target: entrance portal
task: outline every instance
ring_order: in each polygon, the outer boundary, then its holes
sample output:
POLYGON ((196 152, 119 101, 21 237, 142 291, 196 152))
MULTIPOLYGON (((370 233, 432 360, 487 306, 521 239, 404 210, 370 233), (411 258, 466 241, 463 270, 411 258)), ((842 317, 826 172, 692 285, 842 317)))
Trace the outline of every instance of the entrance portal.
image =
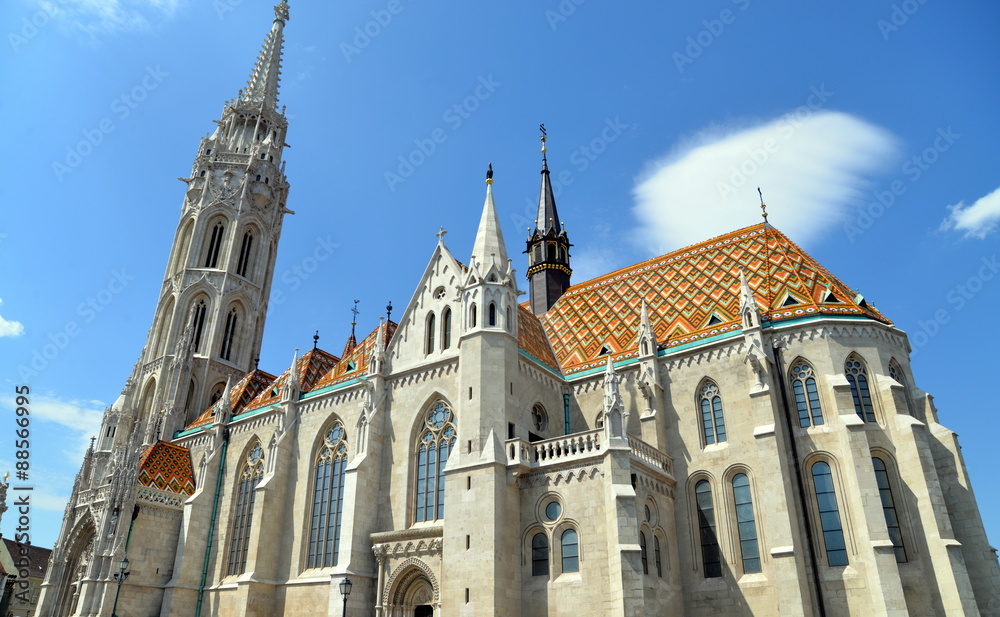
POLYGON ((414 617, 433 617, 433 608, 428 605, 423 605, 415 608, 414 617))

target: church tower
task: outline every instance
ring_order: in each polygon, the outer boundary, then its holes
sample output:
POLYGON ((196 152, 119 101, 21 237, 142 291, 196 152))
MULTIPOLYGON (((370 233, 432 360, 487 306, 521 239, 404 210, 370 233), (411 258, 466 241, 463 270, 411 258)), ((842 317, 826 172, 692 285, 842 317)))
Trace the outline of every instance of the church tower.
POLYGON ((287 2, 277 4, 274 19, 246 86, 234 100, 227 101, 215 131, 201 140, 189 178, 180 178, 186 185, 182 209, 153 321, 144 350, 131 381, 135 390, 132 402, 137 405, 137 419, 144 426, 146 443, 169 438, 221 396, 228 377, 239 378, 254 368, 255 357, 259 354, 277 249, 289 190, 282 159, 288 122, 277 105, 284 26, 289 17, 287 2))
POLYGON ((540 315, 548 311, 569 287, 571 274, 569 249, 571 245, 566 232, 558 216, 547 163, 546 133, 542 124, 542 160, 541 183, 535 228, 527 240, 528 267, 527 276, 529 280, 530 306, 534 315, 540 315))

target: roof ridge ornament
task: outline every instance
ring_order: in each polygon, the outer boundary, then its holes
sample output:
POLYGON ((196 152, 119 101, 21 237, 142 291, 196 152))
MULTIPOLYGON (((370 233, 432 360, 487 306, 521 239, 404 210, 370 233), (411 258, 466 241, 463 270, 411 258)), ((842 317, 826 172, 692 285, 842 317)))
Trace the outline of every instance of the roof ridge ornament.
POLYGON ((762 218, 763 216, 765 226, 769 225, 768 218, 768 214, 766 210, 766 204, 763 199, 762 192, 760 187, 757 188, 760 199, 760 206, 762 213, 762 218))

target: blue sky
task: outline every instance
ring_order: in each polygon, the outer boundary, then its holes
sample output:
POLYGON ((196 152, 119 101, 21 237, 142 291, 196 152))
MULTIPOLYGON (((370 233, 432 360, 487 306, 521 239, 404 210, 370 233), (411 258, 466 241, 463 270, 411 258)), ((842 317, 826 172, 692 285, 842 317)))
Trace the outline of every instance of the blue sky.
MULTIPOLYGON (((487 162, 495 167, 495 195, 511 254, 518 255, 538 191, 538 123, 545 122, 559 209, 574 244, 575 282, 759 221, 757 186, 762 187, 772 221, 910 335, 916 383, 935 397, 943 424, 958 433, 992 543, 1000 541, 1000 483, 996 476, 995 320, 1000 287, 996 225, 1000 219, 998 82, 1000 5, 988 1, 850 0, 833 4, 747 0, 612 3, 595 0, 478 3, 390 1, 296 2, 287 25, 282 95, 290 123, 286 160, 291 192, 277 266, 260 367, 278 374, 319 329, 322 347, 339 354, 350 331, 352 300, 360 300, 359 333, 374 328, 390 299, 400 316, 444 226, 447 245, 461 258, 469 254, 481 208, 487 162)), ((13 0, 0 6, 0 22, 11 28, 0 46, 0 104, 7 119, 8 181, 0 185, 5 212, 0 225, 0 407, 0 470, 13 468, 13 388, 31 386, 34 543, 52 546, 81 456, 104 408, 116 399, 144 343, 182 202, 180 177, 188 175, 201 136, 212 130, 224 103, 243 86, 271 21, 273 2, 254 0, 13 0)), ((1 530, 10 537, 15 521, 8 511, 1 530)))

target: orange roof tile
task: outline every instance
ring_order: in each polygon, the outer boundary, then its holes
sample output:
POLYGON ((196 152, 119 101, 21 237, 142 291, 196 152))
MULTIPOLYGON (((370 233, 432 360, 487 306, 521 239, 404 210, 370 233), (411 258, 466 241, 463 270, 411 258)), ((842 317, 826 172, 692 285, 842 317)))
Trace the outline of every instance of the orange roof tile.
POLYGON ((196 488, 189 450, 184 447, 162 441, 150 446, 140 454, 138 481, 140 485, 190 496, 196 488))
MULTIPOLYGON (((233 388, 230 396, 231 414, 236 415, 276 379, 275 375, 257 369, 245 375, 233 388)), ((217 402, 204 412, 184 429, 185 430, 209 424, 214 420, 217 402)))
MULTIPOLYGON (((312 349, 297 360, 296 364, 302 393, 308 392, 313 389, 320 380, 340 359, 321 349, 312 349)), ((288 379, 290 370, 286 369, 280 376, 265 387, 242 411, 246 411, 259 408, 278 401, 281 395, 281 391, 288 379)))
POLYGON ((663 347, 669 348, 740 329, 739 315, 740 289, 739 274, 743 270, 759 304, 770 307, 771 322, 816 315, 862 316, 888 324, 892 323, 868 304, 855 302, 856 294, 775 228, 758 224, 667 254, 571 287, 540 320, 562 369, 568 374, 602 365, 601 350, 606 346, 613 355, 634 351, 643 298, 648 303, 654 330, 663 347))
MULTIPOLYGON (((312 389, 318 389, 339 383, 367 373, 369 361, 376 343, 380 327, 377 327, 360 342, 351 347, 337 364, 318 381, 312 389)), ((384 345, 387 346, 398 326, 395 322, 389 321, 386 324, 384 345)))
POLYGON ((559 365, 542 325, 537 317, 523 305, 518 305, 518 329, 519 347, 534 358, 556 371, 560 372, 559 365))

